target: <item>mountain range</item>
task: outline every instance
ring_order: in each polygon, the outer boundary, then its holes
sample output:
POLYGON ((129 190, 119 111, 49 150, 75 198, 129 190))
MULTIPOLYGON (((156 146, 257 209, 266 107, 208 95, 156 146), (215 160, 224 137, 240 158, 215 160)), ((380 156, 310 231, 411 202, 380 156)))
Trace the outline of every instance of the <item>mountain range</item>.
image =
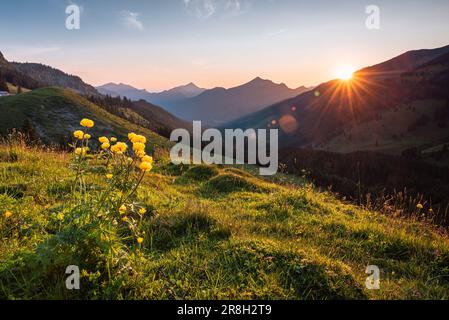
POLYGON ((349 152, 363 150, 372 150, 393 153, 400 153, 412 148, 423 150, 431 150, 437 146, 442 147, 449 142, 449 99, 448 62, 449 46, 435 49, 410 51, 383 63, 362 69, 356 72, 350 81, 332 80, 318 86, 314 90, 284 101, 233 122, 231 127, 240 128, 280 128, 280 146, 313 148, 341 152, 349 152))
POLYGON ((227 89, 220 87, 208 90, 195 97, 181 101, 174 106, 170 106, 168 110, 180 118, 188 120, 201 120, 207 124, 216 126, 225 123, 229 122, 258 111, 268 106, 286 99, 294 97, 310 89, 303 87, 292 89, 288 88, 285 84, 277 84, 269 80, 265 80, 258 77, 249 82, 239 86, 227 89))
MULTIPOLYGON (((201 120, 208 125, 236 128, 280 128, 280 147, 309 148, 337 152, 349 152, 366 150, 397 154, 416 149, 424 153, 434 153, 449 147, 449 46, 440 48, 410 51, 384 62, 361 69, 348 81, 335 79, 321 84, 313 89, 302 87, 292 90, 284 84, 276 84, 269 80, 257 78, 243 85, 228 89, 222 88, 202 89, 192 83, 159 93, 151 93, 122 84, 109 84, 95 88, 83 82, 80 78, 50 67, 38 64, 9 62, 0 54, 0 78, 4 78, 10 86, 33 90, 44 87, 60 87, 71 90, 81 97, 61 100, 61 96, 68 96, 66 91, 62 94, 54 89, 45 91, 51 104, 63 103, 66 107, 63 111, 70 113, 71 106, 83 106, 85 97, 95 105, 130 122, 159 133, 167 137, 175 127, 190 127, 184 120, 201 120), (115 96, 126 96, 127 98, 112 98, 115 96)), ((18 118, 30 120, 36 127, 40 126, 37 106, 46 106, 39 100, 42 95, 28 94, 25 116, 18 118)), ((1 114, 18 112, 18 107, 24 100, 18 97, 7 97, 2 99, 1 114)), ((15 121, 2 121, 2 132, 8 130, 15 121)))
POLYGON ((114 97, 126 97, 134 101, 141 100, 145 100, 154 104, 165 106, 170 105, 178 101, 194 97, 205 91, 207 89, 200 88, 193 83, 190 83, 186 85, 173 88, 169 90, 161 91, 163 92, 151 93, 144 89, 137 89, 129 85, 121 83, 117 84, 113 83, 109 83, 95 88, 102 94, 114 97))
POLYGON ((32 63, 22 63, 8 62, 0 52, 0 82, 6 82, 6 87, 13 95, 0 99, 0 135, 4 135, 14 129, 33 128, 34 135, 45 143, 65 145, 69 138, 62 134, 78 118, 88 115, 102 124, 99 129, 113 129, 123 133, 129 128, 142 132, 153 132, 165 137, 169 137, 172 130, 179 128, 190 128, 189 124, 177 118, 160 107, 144 101, 133 102, 126 99, 114 98, 102 95, 92 86, 87 84, 78 77, 48 66, 32 63), (17 94, 20 87, 23 94, 17 94))
POLYGON ((86 83, 79 77, 74 75, 70 75, 62 71, 46 65, 34 63, 28 63, 10 62, 6 60, 0 51, 0 69, 6 81, 13 84, 17 84, 28 89, 35 89, 43 87, 56 86, 70 89, 78 93, 85 95, 97 95, 99 94, 94 87, 86 83))
POLYGON ((207 90, 198 87, 192 83, 185 86, 178 87, 158 93, 150 93, 145 90, 140 90, 125 84, 118 84, 110 83, 96 88, 100 93, 115 96, 120 96, 129 98, 133 100, 145 100, 154 104, 161 105, 168 111, 180 118, 190 121, 195 120, 200 120, 210 125, 215 125, 228 122, 252 113, 277 102, 296 96, 308 90, 305 86, 294 89, 289 88, 284 84, 277 84, 269 80, 265 80, 258 77, 251 81, 242 85, 233 88, 227 89, 220 87, 207 90))

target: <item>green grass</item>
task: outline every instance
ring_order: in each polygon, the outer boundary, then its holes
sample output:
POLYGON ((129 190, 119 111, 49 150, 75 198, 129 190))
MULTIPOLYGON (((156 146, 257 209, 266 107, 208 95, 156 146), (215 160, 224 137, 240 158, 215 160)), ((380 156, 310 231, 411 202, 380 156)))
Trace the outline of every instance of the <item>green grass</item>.
MULTIPOLYGON (((449 299, 449 239, 430 226, 417 222, 389 217, 341 202, 331 194, 318 192, 300 179, 295 180, 280 174, 268 180, 262 179, 243 168, 201 166, 176 170, 165 161, 158 159, 155 170, 145 178, 136 199, 147 207, 148 213, 142 224, 145 240, 140 251, 121 234, 127 231, 119 228, 103 230, 87 225, 76 227, 76 221, 56 219, 58 212, 67 212, 73 175, 69 167, 70 155, 33 148, 0 146, 0 213, 10 209, 14 214, 11 219, 0 218, 0 299, 432 299, 449 299), (65 290, 65 267, 77 264, 82 270, 81 291, 65 290), (366 265, 378 265, 382 270, 380 290, 370 291, 365 288, 366 265), (106 269, 106 262, 111 252, 115 255, 112 268, 106 269)), ((98 166, 94 168, 85 185, 93 192, 104 183, 104 170, 98 166)))

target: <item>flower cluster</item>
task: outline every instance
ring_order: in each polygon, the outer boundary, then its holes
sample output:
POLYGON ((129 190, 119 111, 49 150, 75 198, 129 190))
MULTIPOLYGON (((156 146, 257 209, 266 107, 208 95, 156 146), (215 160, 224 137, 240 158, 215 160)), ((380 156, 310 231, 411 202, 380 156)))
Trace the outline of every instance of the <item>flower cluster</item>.
MULTIPOLYGON (((105 174, 107 187, 102 192, 93 211, 95 212, 95 216, 104 216, 104 213, 108 214, 111 225, 115 226, 119 225, 116 218, 120 217, 119 221, 128 225, 127 229, 132 231, 133 236, 140 246, 144 241, 143 232, 140 231, 139 225, 147 211, 144 207, 132 201, 146 173, 152 170, 154 162, 153 157, 146 153, 146 146, 147 140, 144 136, 133 133, 128 134, 129 143, 133 146, 130 148, 126 142, 120 141, 114 137, 100 136, 98 140, 100 147, 98 152, 94 152, 89 156, 90 149, 89 145, 92 138, 91 134, 85 132, 81 130, 76 130, 73 134, 75 141, 73 145, 75 160, 73 166, 76 170, 76 176, 75 180, 79 182, 80 188, 85 185, 84 178, 84 174, 88 171, 90 159, 94 159, 98 163, 104 163, 108 172, 105 174)), ((83 119, 79 124, 85 128, 93 128, 95 124, 91 119, 83 119)), ((63 219, 64 215, 59 218, 63 219)))

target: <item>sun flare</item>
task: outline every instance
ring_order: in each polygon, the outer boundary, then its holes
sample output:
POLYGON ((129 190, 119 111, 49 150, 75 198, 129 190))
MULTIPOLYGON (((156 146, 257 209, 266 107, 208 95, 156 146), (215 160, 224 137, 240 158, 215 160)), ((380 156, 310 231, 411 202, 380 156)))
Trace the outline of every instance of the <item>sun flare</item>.
POLYGON ((355 70, 352 66, 346 65, 344 66, 340 66, 336 71, 336 76, 340 79, 346 81, 350 80, 352 78, 355 71, 355 70))

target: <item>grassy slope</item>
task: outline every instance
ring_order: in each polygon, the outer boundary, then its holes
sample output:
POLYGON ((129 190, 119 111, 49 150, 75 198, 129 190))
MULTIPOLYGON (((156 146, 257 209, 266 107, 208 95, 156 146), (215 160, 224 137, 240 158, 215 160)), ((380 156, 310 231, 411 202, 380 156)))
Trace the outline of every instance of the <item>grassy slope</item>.
POLYGON ((133 124, 119 117, 113 115, 86 100, 79 95, 69 90, 54 87, 35 90, 23 94, 6 97, 0 99, 0 133, 5 134, 10 128, 21 128, 27 118, 31 120, 43 141, 49 143, 58 143, 61 138, 67 137, 73 130, 78 129, 77 125, 82 118, 88 117, 95 121, 96 125, 92 133, 96 136, 104 135, 114 132, 118 138, 125 138, 128 132, 132 131, 143 134, 151 138, 154 144, 162 146, 168 146, 168 141, 149 130, 133 124))
POLYGON ((425 148, 431 148, 449 142, 449 127, 439 128, 437 123, 434 119, 434 113, 436 109, 445 105, 445 101, 439 100, 423 100, 415 102, 411 105, 414 109, 404 105, 400 106, 395 110, 389 110, 383 113, 381 120, 375 120, 363 123, 354 128, 349 127, 345 130, 345 134, 337 136, 330 140, 321 147, 320 149, 337 152, 351 152, 367 150, 385 152, 385 153, 398 154, 407 149, 412 147, 425 148), (426 116, 430 119, 428 123, 412 131, 408 131, 408 127, 414 123, 422 116, 426 116))
MULTIPOLYGON (((199 299, 231 298, 306 299, 363 298, 375 299, 414 298, 449 298, 449 240, 429 227, 418 223, 391 218, 338 201, 332 195, 318 192, 294 179, 284 180, 281 174, 274 178, 276 185, 235 169, 201 167, 187 171, 159 162, 158 168, 146 178, 138 196, 153 211, 144 222, 146 236, 142 251, 128 255, 129 263, 113 279, 96 282, 101 276, 86 262, 97 254, 90 246, 83 261, 71 261, 71 252, 61 252, 52 248, 52 243, 69 239, 54 217, 63 205, 68 193, 67 186, 73 177, 68 168, 69 155, 18 148, 12 151, 3 146, 0 150, 0 211, 9 209, 19 216, 20 225, 7 235, 3 224, 0 228, 0 298, 92 298, 171 299, 176 298, 199 299), (75 263, 87 271, 81 283, 82 290, 76 292, 64 290, 65 266, 75 263), (380 291, 369 291, 364 288, 367 264, 378 265, 383 271, 380 291)), ((103 173, 88 182, 93 186, 103 183, 103 173)))

